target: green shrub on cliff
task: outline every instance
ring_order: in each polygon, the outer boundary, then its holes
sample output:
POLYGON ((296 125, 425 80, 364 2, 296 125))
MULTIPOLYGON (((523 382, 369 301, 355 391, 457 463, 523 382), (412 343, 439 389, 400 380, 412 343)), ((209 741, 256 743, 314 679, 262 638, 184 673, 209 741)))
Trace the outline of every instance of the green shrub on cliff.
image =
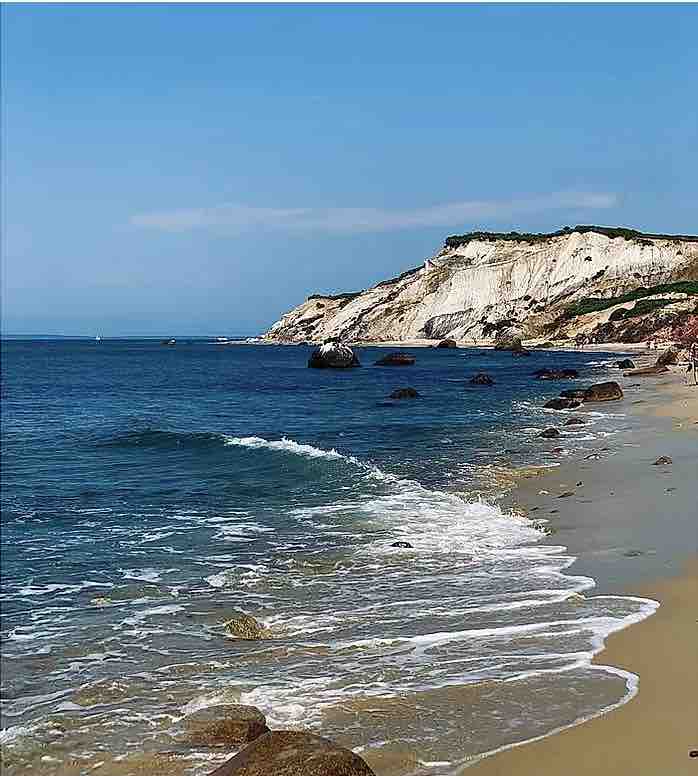
POLYGON ((476 231, 460 235, 453 235, 448 237, 445 242, 446 247, 455 247, 465 244, 473 240, 490 241, 500 240, 524 242, 532 245, 546 241, 552 238, 569 235, 574 232, 581 233, 593 232, 604 235, 612 239, 620 237, 641 243, 651 245, 652 240, 660 239, 664 240, 698 242, 698 235, 675 235, 648 233, 623 227, 608 227, 589 225, 578 225, 574 227, 567 226, 557 231, 545 233, 494 232, 476 231))
POLYGON ((633 307, 628 309, 624 308, 616 310, 610 315, 609 320, 614 321, 627 319, 647 314, 671 304, 675 300, 669 299, 642 299, 635 303, 633 307))
MULTIPOLYGON (((621 296, 606 298, 585 297, 566 308, 563 318, 568 320, 581 315, 602 311, 619 304, 633 301, 660 294, 677 293, 684 293, 690 295, 698 295, 698 281, 682 281, 674 283, 657 285, 649 288, 642 287, 621 296)), ((669 302, 665 300, 654 300, 662 303, 656 306, 660 307, 669 302)), ((636 315, 643 314, 637 311, 636 315)), ((651 311, 649 307, 646 311, 651 311)))

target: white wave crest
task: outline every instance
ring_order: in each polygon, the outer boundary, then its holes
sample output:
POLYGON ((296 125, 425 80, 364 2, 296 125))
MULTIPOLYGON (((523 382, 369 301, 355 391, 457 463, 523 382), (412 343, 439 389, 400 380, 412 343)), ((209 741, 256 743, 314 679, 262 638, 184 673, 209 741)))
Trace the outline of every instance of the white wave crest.
POLYGON ((323 458, 331 460, 346 460, 357 463, 357 459, 345 456, 333 449, 328 451, 308 444, 299 443, 285 437, 278 440, 268 440, 257 436, 245 437, 235 437, 225 436, 225 443, 229 445, 245 447, 252 449, 266 449, 289 452, 311 458, 323 458))

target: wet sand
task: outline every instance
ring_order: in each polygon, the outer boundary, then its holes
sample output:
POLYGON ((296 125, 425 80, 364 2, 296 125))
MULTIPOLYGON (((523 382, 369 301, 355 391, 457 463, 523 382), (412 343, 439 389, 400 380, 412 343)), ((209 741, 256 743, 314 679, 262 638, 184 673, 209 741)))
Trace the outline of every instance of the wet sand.
POLYGON ((495 776, 611 774, 643 776, 698 774, 698 757, 689 757, 689 751, 698 749, 698 512, 695 481, 698 470, 698 388, 687 385, 685 374, 675 373, 644 379, 638 386, 625 379, 625 409, 655 421, 638 429, 620 449, 599 450, 598 458, 569 462, 552 471, 525 473, 511 499, 522 511, 549 521, 550 541, 564 543, 579 559, 568 572, 592 575, 598 582, 597 592, 632 594, 656 599, 661 605, 656 615, 611 636, 594 662, 626 669, 639 676, 638 693, 632 700, 613 711, 540 740, 513 747, 475 763, 467 772, 495 776), (672 457, 672 465, 652 465, 661 454, 672 457))
POLYGON ((639 693, 626 704, 607 714, 538 741, 515 747, 480 761, 470 772, 483 776, 542 776, 608 774, 643 776, 694 776, 698 771, 698 759, 689 757, 689 751, 698 749, 698 641, 696 631, 698 592, 698 559, 693 559, 679 577, 661 581, 633 591, 661 602, 658 613, 640 623, 611 636, 604 651, 597 656, 596 663, 620 667, 640 675, 639 693))

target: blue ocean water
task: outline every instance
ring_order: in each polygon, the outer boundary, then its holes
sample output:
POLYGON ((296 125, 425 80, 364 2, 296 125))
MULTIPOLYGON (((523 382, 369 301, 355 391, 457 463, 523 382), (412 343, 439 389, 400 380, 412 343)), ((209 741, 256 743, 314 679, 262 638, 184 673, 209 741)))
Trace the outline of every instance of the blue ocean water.
POLYGON ((310 727, 392 764, 383 772, 446 773, 468 758, 545 733, 620 702, 633 690, 633 676, 589 666, 605 635, 652 611, 648 601, 590 595, 594 581, 565 573, 574 558, 544 539, 545 526, 503 511, 497 504, 513 467, 554 464, 566 453, 602 444, 607 434, 622 433, 625 418, 612 409, 583 410, 586 425, 568 428, 560 439, 541 440, 538 431, 568 415, 541 408, 560 388, 606 378, 613 354, 537 352, 525 359, 481 349, 413 349, 415 367, 373 367, 385 349, 359 348, 362 368, 345 371, 307 369, 308 346, 222 345, 212 340, 179 341, 171 348, 150 340, 8 341, 2 342, 2 741, 6 772, 73 773, 102 761, 116 773, 138 772, 132 753, 179 752, 181 773, 205 773, 222 754, 186 746, 183 724, 186 714, 210 705, 242 701, 262 707, 272 727, 310 727), (224 625, 239 612, 252 613, 268 631, 260 641, 233 640, 224 625), (568 385, 534 380, 531 373, 544 365, 579 368, 581 380, 568 385), (416 400, 391 401, 390 391, 410 384, 421 393, 416 400), (484 370, 495 379, 494 387, 469 385, 469 377, 484 370), (462 687, 477 690, 478 703, 462 704, 462 687), (408 767, 395 754, 409 750, 408 767))

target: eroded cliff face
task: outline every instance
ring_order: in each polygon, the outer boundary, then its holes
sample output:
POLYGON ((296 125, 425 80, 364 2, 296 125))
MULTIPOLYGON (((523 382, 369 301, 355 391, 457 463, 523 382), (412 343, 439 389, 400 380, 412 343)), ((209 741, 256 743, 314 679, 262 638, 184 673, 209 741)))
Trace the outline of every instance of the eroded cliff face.
MULTIPOLYGON (((572 304, 586 298, 617 298, 642 287, 651 288, 684 280, 698 280, 698 238, 615 237, 592 231, 573 231, 533 240, 496 236, 449 238, 445 247, 423 265, 357 294, 334 296, 314 296, 285 315, 263 336, 275 341, 320 341, 331 338, 357 342, 453 338, 459 340, 488 341, 504 328, 516 328, 524 337, 570 336, 607 322, 614 309, 610 308, 589 327, 587 321, 564 318, 572 304)), ((681 310, 692 310, 698 298, 685 293, 671 291, 663 312, 670 312, 674 301, 681 310)))

